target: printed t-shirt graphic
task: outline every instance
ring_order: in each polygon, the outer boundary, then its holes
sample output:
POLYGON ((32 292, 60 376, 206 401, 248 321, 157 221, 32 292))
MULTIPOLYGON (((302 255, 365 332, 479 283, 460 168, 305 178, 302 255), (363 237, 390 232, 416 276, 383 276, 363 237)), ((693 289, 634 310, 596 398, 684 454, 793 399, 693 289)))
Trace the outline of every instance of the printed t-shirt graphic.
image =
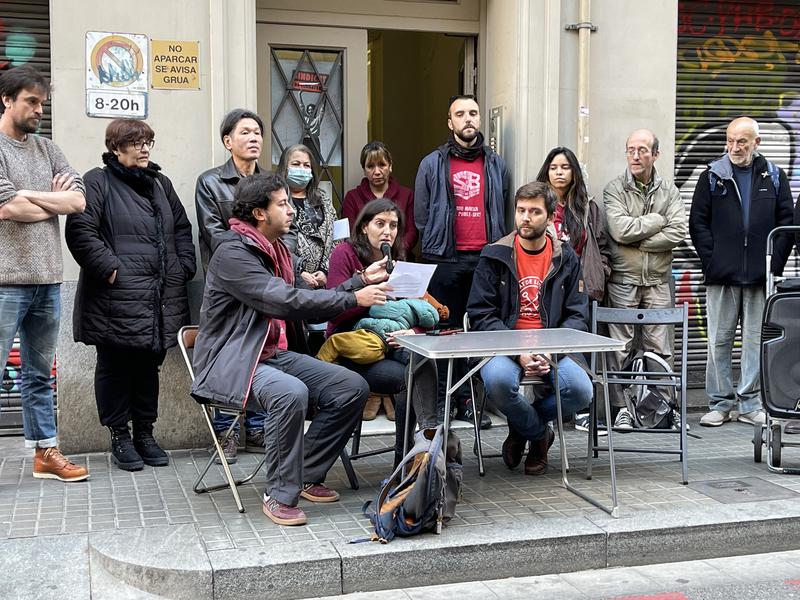
POLYGON ((544 327, 541 316, 540 305, 540 294, 542 285, 550 267, 552 259, 552 242, 547 236, 545 245, 540 251, 527 251, 521 246, 519 235, 515 239, 515 249, 516 265, 519 282, 519 316, 514 329, 540 329, 544 327))
POLYGON ((486 188, 485 181, 484 160, 482 156, 472 162, 454 157, 450 158, 451 185, 454 193, 455 209, 454 229, 456 245, 456 249, 460 251, 472 251, 481 250, 487 243, 485 216, 485 198, 486 188))

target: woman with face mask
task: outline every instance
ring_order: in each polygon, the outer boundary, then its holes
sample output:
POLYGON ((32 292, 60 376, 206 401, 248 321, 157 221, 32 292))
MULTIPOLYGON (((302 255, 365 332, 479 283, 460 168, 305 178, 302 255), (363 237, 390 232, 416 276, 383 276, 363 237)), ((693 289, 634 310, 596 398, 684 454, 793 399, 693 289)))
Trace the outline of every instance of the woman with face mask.
POLYGON ((311 288, 324 288, 326 284, 329 261, 333 246, 333 224, 336 219, 336 214, 331 200, 318 186, 315 160, 309 148, 299 143, 286 148, 281 157, 277 170, 288 182, 290 190, 290 198, 296 213, 289 232, 282 238, 288 249, 302 260, 302 278, 311 288))

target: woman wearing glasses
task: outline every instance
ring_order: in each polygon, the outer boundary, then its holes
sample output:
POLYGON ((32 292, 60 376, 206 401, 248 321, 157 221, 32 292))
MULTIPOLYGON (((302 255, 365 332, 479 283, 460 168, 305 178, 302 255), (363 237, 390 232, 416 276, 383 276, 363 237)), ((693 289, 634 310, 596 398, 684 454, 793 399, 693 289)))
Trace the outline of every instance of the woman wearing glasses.
POLYGON ((158 373, 168 348, 175 345, 177 331, 189 318, 186 282, 194 277, 196 266, 190 223, 171 182, 149 158, 154 142, 154 132, 144 121, 117 118, 108 124, 105 136, 106 153, 101 156, 106 167, 91 169, 84 177, 86 188, 86 210, 67 219, 65 235, 68 247, 81 268, 73 316, 74 340, 96 346, 95 393, 100 422, 110 429, 113 461, 123 470, 140 470, 144 465, 161 466, 168 464, 168 457, 152 437, 158 410, 158 373), (128 424, 132 420, 132 437, 128 424))

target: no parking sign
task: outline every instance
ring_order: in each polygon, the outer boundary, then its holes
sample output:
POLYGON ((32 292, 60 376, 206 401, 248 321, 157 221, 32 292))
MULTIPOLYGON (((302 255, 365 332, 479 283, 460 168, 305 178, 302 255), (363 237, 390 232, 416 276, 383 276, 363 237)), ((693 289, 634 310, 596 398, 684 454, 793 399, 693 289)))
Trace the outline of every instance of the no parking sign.
POLYGON ((94 117, 110 117, 147 118, 148 79, 148 39, 146 35, 123 33, 99 32, 86 32, 86 85, 87 115, 94 117))

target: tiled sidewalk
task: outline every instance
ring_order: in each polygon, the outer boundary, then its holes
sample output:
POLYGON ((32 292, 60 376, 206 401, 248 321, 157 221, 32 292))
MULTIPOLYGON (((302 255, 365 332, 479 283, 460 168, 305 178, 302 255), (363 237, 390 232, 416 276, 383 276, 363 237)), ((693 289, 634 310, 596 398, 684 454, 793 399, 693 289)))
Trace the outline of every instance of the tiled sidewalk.
MULTIPOLYGON (((2 438, 0 446, 0 539, 194 523, 207 550, 263 546, 277 541, 302 542, 324 540, 345 540, 369 534, 369 523, 361 513, 363 503, 374 498, 381 480, 390 473, 390 453, 354 462, 362 489, 351 491, 338 461, 326 482, 343 494, 339 503, 318 506, 302 501, 310 521, 306 527, 278 527, 261 514, 262 475, 256 476, 256 483, 239 488, 247 511, 240 515, 228 490, 196 496, 191 488, 208 455, 205 450, 173 451, 169 467, 126 473, 113 466, 107 454, 73 456, 75 461, 89 466, 92 475, 88 482, 66 485, 56 481, 31 478, 32 455, 22 447, 21 438, 2 438)), ((461 433, 465 465, 463 500, 449 528, 492 524, 535 523, 537 519, 599 514, 598 510, 560 487, 558 442, 551 451, 551 473, 537 478, 524 476, 520 469, 509 471, 498 457, 486 459, 487 476, 479 477, 470 434, 461 433)), ((719 502, 680 483, 680 465, 673 457, 639 454, 618 454, 618 487, 621 515, 687 508, 714 510, 719 502)), ((800 478, 769 473, 765 464, 753 463, 752 427, 735 422, 716 429, 700 428, 697 416, 691 416, 692 431, 703 439, 689 439, 689 482, 755 476, 800 493, 800 478)), ((606 457, 600 456, 593 481, 585 481, 586 434, 568 429, 566 437, 572 470, 571 482, 585 490, 609 498, 610 488, 606 457)), ((657 445, 678 442, 675 437, 632 434, 616 435, 617 444, 657 445)), ((496 453, 506 434, 504 427, 484 432, 485 453, 496 453)), ((259 455, 241 453, 233 473, 243 475, 257 463, 259 455)), ((389 436, 363 439, 362 451, 392 443, 389 436)), ((785 450, 785 460, 800 459, 800 451, 785 450)))

